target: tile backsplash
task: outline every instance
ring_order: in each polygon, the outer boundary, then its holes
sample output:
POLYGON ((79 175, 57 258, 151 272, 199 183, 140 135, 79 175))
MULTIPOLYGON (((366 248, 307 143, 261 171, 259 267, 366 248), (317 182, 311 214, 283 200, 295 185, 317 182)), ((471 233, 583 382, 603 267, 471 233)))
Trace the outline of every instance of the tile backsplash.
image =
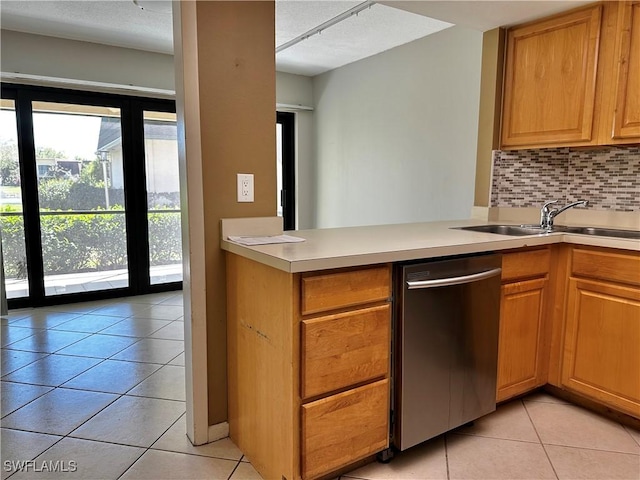
POLYGON ((525 207, 539 207, 547 200, 559 200, 560 205, 579 200, 588 200, 590 209, 628 212, 633 211, 640 211, 640 145, 619 147, 609 147, 589 150, 565 148, 506 151, 497 150, 493 152, 493 169, 491 191, 491 206, 520 208, 525 207))

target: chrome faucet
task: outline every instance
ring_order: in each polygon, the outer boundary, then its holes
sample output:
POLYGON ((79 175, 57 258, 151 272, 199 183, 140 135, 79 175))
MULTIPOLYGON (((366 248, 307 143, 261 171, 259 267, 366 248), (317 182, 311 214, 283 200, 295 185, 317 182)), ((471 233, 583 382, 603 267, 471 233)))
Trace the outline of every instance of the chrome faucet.
POLYGON ((559 208, 550 208, 549 206, 557 203, 559 200, 547 201, 542 207, 541 212, 540 227, 548 232, 552 231, 554 218, 561 213, 568 209, 579 205, 586 206, 588 205, 588 201, 578 201, 568 204, 563 207, 559 208))

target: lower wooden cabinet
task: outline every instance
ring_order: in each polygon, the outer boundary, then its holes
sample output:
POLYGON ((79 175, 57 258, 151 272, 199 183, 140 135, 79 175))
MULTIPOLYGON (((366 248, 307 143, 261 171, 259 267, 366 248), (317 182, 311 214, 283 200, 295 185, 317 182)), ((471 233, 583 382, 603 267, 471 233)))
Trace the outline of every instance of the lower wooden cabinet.
POLYGON ((389 447, 390 424, 391 264, 296 274, 288 273, 231 253, 227 253, 227 332, 230 436, 265 479, 288 480, 311 480, 326 476, 389 447))
POLYGON ((503 285, 501 296, 501 310, 499 339, 497 400, 501 401, 533 389, 547 382, 543 375, 543 346, 545 291, 547 284, 547 279, 543 277, 503 285))
POLYGON ((546 383, 546 369, 547 355, 545 334, 546 330, 547 294, 550 263, 550 248, 527 250, 503 254, 503 269, 501 293, 501 306, 499 336, 497 389, 496 401, 502 401, 534 389, 546 383))
MULTIPOLYGON (((391 288, 391 264, 304 274, 290 274, 230 253, 227 257, 229 418, 230 436, 265 478, 281 480, 311 480, 325 476, 389 447, 391 288)), ((640 419, 640 252, 565 245, 554 245, 504 253, 499 341, 497 401, 523 394, 548 382, 640 419)))
POLYGON ((382 450, 388 446, 389 428, 389 382, 387 378, 379 381, 306 404, 302 406, 302 478, 315 478, 382 450))
POLYGON ((301 275, 300 339, 301 459, 301 477, 305 480, 321 477, 389 447, 390 387, 389 382, 391 339, 391 271, 390 264, 374 267, 301 275))
POLYGON ((576 248, 573 253, 572 276, 569 280, 561 375, 563 387, 640 419, 640 255, 623 255, 618 252, 576 248))

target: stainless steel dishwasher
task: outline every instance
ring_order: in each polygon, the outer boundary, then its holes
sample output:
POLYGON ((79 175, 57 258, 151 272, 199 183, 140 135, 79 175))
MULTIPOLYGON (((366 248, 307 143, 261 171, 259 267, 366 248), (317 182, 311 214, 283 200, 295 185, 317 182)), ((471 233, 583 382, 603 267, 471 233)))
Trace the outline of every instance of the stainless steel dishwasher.
POLYGON ((500 290, 501 258, 500 254, 488 254, 397 266, 395 274, 396 302, 396 320, 394 346, 394 421, 393 443, 397 449, 403 450, 476 419, 495 410, 500 290))

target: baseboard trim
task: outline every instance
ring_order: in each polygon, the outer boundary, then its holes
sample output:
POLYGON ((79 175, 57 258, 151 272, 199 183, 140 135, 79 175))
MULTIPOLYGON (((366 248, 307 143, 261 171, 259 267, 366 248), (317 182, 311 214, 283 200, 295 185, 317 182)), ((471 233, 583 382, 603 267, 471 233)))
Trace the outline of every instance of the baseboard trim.
POLYGON ((225 438, 229 436, 229 426, 228 422, 222 422, 217 424, 209 426, 208 431, 208 441, 209 443, 225 438))

